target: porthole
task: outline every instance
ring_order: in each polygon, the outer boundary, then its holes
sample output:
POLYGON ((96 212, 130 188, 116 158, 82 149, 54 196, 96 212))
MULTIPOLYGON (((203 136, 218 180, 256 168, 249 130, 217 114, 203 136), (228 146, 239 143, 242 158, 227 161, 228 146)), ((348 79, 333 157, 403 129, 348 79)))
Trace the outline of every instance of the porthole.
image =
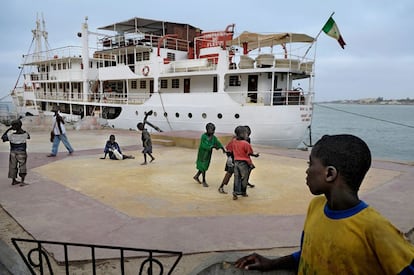
POLYGON ((139 112, 138 114, 138 111, 135 111, 136 116, 138 116, 139 112))
POLYGON ((153 112, 153 116, 156 117, 157 116, 157 112, 153 112))
POLYGON ((191 118, 192 118, 192 113, 188 113, 188 117, 191 118))
POLYGON ((221 113, 218 113, 217 116, 220 120, 223 116, 221 113))
POLYGON ((178 116, 180 116, 178 112, 174 114, 176 115, 175 116, 178 118, 180 117, 178 116))
POLYGON ((168 117, 168 113, 166 112, 164 112, 164 117, 168 117))
POLYGON ((207 114, 206 113, 202 113, 202 118, 206 119, 207 118, 207 114))
POLYGON ((236 113, 234 117, 237 119, 239 119, 240 115, 236 113))

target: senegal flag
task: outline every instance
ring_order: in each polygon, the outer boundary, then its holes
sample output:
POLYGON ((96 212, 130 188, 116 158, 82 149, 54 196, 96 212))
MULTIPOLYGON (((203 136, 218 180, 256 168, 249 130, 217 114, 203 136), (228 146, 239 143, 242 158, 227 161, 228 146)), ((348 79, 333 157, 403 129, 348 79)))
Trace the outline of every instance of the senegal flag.
POLYGON ((338 28, 335 22, 332 17, 330 17, 324 26, 322 30, 328 35, 337 40, 340 45, 343 49, 346 44, 342 37, 338 28))

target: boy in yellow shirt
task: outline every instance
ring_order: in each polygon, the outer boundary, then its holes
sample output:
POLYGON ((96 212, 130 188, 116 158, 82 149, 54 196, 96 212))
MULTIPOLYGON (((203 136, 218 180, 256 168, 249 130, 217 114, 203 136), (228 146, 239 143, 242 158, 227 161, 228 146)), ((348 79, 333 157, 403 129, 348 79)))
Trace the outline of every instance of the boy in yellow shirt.
POLYGON ((246 256, 236 261, 235 266, 239 268, 264 271, 282 269, 297 270, 298 274, 414 274, 414 246, 405 239, 402 233, 385 218, 375 210, 359 199, 358 190, 371 164, 371 153, 366 143, 359 138, 352 135, 324 135, 314 146, 310 155, 306 181, 311 193, 317 196, 310 203, 302 234, 300 250, 290 255, 275 259, 269 259, 257 254, 246 256))

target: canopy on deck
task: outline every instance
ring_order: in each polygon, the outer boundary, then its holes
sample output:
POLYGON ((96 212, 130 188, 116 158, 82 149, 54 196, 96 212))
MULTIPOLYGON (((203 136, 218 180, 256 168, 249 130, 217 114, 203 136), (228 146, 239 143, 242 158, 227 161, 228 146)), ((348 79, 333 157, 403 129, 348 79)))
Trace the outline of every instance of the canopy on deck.
POLYGON ((230 45, 236 45, 241 46, 245 43, 247 43, 249 51, 262 47, 269 47, 275 45, 279 45, 285 43, 310 43, 314 42, 314 38, 305 34, 291 33, 264 34, 250 32, 244 31, 243 33, 229 42, 230 45))
POLYGON ((172 22, 142 18, 135 17, 130 19, 105 26, 98 28, 99 30, 115 31, 119 33, 133 33, 137 32, 146 33, 162 36, 168 33, 168 28, 175 25, 187 26, 192 29, 197 29, 197 28, 188 24, 172 22))

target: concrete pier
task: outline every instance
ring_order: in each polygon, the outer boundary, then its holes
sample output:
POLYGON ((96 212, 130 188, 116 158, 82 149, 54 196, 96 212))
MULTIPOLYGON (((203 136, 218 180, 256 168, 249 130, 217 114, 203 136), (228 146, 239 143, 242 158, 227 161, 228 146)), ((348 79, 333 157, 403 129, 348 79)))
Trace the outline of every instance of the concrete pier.
MULTIPOLYGON (((224 274, 224 269, 233 272, 231 262, 250 251, 260 251, 265 254, 279 256, 297 250, 308 203, 312 197, 305 183, 305 173, 309 152, 254 145, 254 150, 260 153, 260 157, 253 160, 257 168, 252 171, 251 181, 256 187, 248 189, 248 197, 231 200, 232 182, 224 188, 229 194, 220 194, 217 189, 224 175, 225 155, 220 151, 214 151, 210 168, 207 172, 208 189, 193 180, 197 150, 193 145, 194 141, 179 141, 192 146, 179 146, 175 144, 154 142, 153 154, 156 159, 152 164, 141 165, 143 160, 140 134, 135 131, 105 129, 95 130, 68 131, 68 137, 75 150, 75 154, 69 155, 61 143, 57 157, 45 157, 50 152, 49 131, 32 131, 28 146, 28 187, 13 186, 7 176, 9 143, 0 144, 0 204, 4 211, 24 230, 22 234, 40 240, 86 243, 167 250, 182 251, 184 255, 174 274, 224 274), (124 153, 134 155, 135 159, 116 161, 107 159, 101 160, 104 145, 110 134, 114 134, 124 153), (216 270, 209 273, 202 270, 216 270)), ((414 207, 413 192, 414 166, 400 163, 375 160, 361 189, 361 198, 384 214, 402 231, 407 233, 414 228, 414 207)), ((51 247, 49 251, 59 263, 64 260, 62 250, 51 247)), ((81 250, 70 258, 74 261, 88 260, 89 253, 81 250)), ((3 225, 0 239, 10 246, 8 229, 3 225)), ((155 134, 154 139, 161 140, 165 139, 155 134)))

